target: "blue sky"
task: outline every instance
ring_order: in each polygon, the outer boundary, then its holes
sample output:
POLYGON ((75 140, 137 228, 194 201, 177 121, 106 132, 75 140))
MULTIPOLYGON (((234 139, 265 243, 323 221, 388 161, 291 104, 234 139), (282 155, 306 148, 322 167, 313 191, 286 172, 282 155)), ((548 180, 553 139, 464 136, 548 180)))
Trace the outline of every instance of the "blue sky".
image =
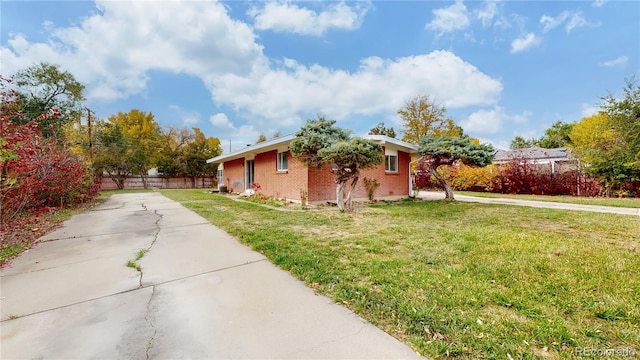
POLYGON ((260 133, 292 133, 318 113, 337 120, 339 125, 363 135, 380 121, 401 131, 397 110, 414 95, 427 94, 448 109, 447 113, 471 135, 505 149, 514 136, 540 136, 555 120, 575 121, 596 111, 601 96, 620 93, 627 78, 640 75, 640 1, 367 1, 349 2, 327 1, 222 1, 1 1, 0 70, 4 77, 38 62, 55 63, 86 85, 87 105, 101 118, 134 108, 153 113, 160 125, 198 127, 208 136, 220 137, 225 151, 254 143, 260 133))

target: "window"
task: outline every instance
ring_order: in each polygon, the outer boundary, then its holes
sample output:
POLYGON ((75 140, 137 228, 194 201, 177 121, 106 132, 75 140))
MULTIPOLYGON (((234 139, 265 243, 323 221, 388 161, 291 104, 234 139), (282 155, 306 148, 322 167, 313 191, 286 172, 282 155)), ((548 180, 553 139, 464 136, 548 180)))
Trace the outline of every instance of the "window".
POLYGON ((286 152, 279 152, 277 156, 277 171, 287 171, 288 169, 288 153, 286 152))
POLYGON ((398 156, 396 155, 386 155, 385 158, 385 171, 388 172, 397 172, 398 170, 398 156))

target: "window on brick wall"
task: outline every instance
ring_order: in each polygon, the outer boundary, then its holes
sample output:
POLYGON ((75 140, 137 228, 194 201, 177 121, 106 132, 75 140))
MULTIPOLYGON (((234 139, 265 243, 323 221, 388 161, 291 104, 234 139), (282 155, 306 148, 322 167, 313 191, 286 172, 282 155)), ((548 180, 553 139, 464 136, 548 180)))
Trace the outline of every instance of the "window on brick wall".
POLYGON ((279 152, 277 155, 277 171, 287 171, 288 169, 288 153, 286 152, 279 152))
POLYGON ((386 155, 385 158, 385 171, 388 172, 397 172, 398 170, 398 156, 396 155, 386 155))

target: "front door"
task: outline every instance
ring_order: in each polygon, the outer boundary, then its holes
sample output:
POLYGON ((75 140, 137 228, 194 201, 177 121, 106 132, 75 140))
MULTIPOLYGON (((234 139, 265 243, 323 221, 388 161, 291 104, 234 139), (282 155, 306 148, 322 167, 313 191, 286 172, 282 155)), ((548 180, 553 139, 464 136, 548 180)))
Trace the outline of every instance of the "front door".
POLYGON ((254 176, 254 160, 248 160, 246 161, 245 172, 245 180, 246 178, 245 185, 245 190, 253 189, 252 188, 252 186, 255 181, 254 176))

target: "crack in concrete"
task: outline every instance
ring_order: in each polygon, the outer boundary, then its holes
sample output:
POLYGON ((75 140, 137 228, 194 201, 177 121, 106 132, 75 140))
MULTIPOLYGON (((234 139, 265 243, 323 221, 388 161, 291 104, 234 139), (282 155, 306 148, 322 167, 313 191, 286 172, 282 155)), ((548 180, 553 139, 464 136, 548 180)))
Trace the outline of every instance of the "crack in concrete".
POLYGON ((126 203, 127 202, 123 202, 120 206, 116 207, 108 208, 104 208, 94 209, 88 210, 91 212, 95 212, 108 210, 112 210, 121 209, 125 207, 126 203))
MULTIPOLYGON (((155 222, 155 226, 156 226, 155 230, 154 238, 149 246, 144 250, 144 254, 148 253, 152 248, 157 241, 158 239, 159 234, 161 230, 159 223, 163 218, 163 215, 157 212, 159 211, 155 210, 154 209, 154 214, 158 217, 156 221, 155 222)), ((139 284, 139 288, 143 288, 143 279, 144 273, 142 268, 140 268, 139 273, 140 271, 139 284)), ((145 204, 143 202, 142 207, 146 210, 144 211, 148 211, 148 210, 145 204)))
POLYGON ((0 320, 0 323, 16 319, 53 311, 89 302, 123 294, 131 292, 145 289, 149 287, 154 287, 184 280, 195 277, 209 274, 231 269, 263 262, 264 261, 269 261, 265 258, 260 260, 250 261, 240 264, 198 273, 160 282, 150 285, 130 289, 122 291, 77 302, 48 309, 46 309, 23 315, 17 315, 10 319, 0 320))
POLYGON ((149 327, 153 330, 153 332, 149 340, 146 345, 145 355, 147 360, 151 359, 150 358, 150 351, 153 347, 155 338, 157 333, 157 329, 155 326, 155 317, 153 309, 151 304, 153 300, 156 293, 156 287, 152 285, 152 293, 147 303, 146 310, 145 321, 149 327))

